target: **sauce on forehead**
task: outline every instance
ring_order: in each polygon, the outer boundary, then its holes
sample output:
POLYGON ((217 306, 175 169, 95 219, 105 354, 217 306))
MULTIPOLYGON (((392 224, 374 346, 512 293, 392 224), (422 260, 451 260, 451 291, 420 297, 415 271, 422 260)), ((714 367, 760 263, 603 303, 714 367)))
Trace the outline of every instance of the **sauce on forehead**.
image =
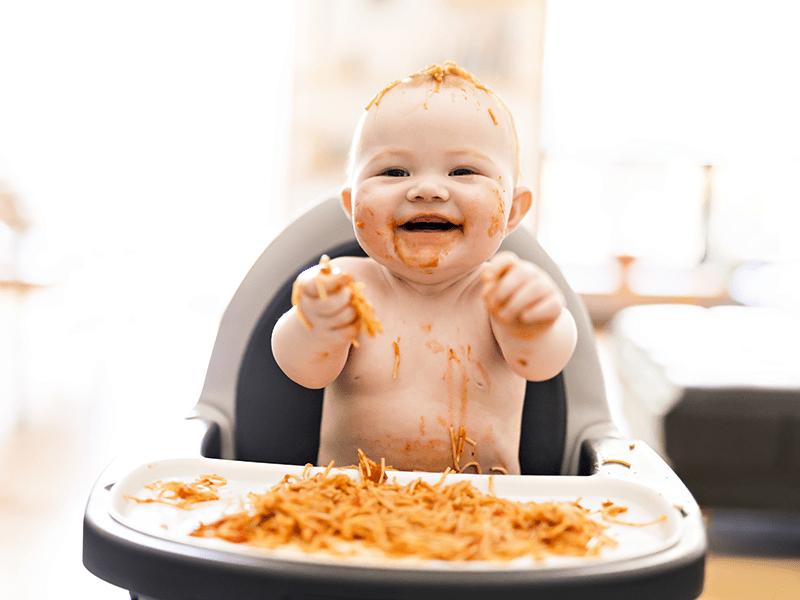
POLYGON ((469 82, 478 89, 490 94, 495 95, 492 91, 482 84, 476 77, 453 62, 449 61, 441 65, 432 64, 424 69, 410 75, 405 80, 396 80, 390 83, 377 93, 365 108, 365 110, 369 110, 373 105, 378 106, 383 96, 395 87, 400 84, 420 76, 427 75, 433 78, 435 82, 434 93, 438 92, 441 84, 446 75, 451 75, 465 80, 469 82))
MULTIPOLYGON (((521 177, 520 158, 520 146, 519 137, 512 113, 502 98, 483 83, 471 73, 451 61, 447 61, 443 65, 431 64, 425 68, 410 75, 403 79, 394 80, 382 88, 370 101, 365 107, 365 111, 369 111, 373 106, 377 108, 385 95, 399 85, 408 83, 418 78, 425 77, 431 78, 433 82, 433 93, 439 93, 442 84, 447 76, 458 78, 470 84, 476 89, 484 92, 492 97, 497 102, 513 136, 516 168, 515 173, 515 181, 521 177)), ((494 125, 498 126, 501 124, 497 114, 489 106, 487 113, 494 125)), ((462 91, 467 91, 462 87, 462 91)))

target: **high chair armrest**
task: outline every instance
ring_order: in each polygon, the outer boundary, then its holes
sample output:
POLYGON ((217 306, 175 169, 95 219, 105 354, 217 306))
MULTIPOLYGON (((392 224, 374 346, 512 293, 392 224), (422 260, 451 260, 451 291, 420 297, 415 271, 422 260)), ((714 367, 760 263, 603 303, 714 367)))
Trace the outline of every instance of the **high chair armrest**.
POLYGON ((659 493, 683 515, 684 533, 677 544, 662 555, 662 562, 659 568, 670 568, 677 578, 672 584, 694 591, 698 597, 703 589, 707 543, 705 521, 700 508, 689 490, 672 469, 658 454, 643 441, 626 439, 606 438, 586 440, 582 445, 580 471, 582 475, 624 480, 643 485, 659 493))
POLYGON ((699 508, 692 494, 668 464, 652 448, 640 440, 605 438, 587 440, 583 443, 580 470, 581 474, 626 480, 642 484, 660 493, 685 515, 690 512, 699 514, 699 508))

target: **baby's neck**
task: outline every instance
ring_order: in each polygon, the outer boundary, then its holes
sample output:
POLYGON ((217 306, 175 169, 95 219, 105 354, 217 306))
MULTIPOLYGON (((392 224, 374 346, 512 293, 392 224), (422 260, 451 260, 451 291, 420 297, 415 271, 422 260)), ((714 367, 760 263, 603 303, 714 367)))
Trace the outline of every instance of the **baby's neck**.
POLYGON ((460 295, 478 281, 482 267, 477 267, 444 281, 435 281, 427 282, 423 280, 415 281, 394 272, 384 266, 380 266, 390 285, 407 294, 423 298, 434 298, 438 299, 449 298, 454 298, 460 295))

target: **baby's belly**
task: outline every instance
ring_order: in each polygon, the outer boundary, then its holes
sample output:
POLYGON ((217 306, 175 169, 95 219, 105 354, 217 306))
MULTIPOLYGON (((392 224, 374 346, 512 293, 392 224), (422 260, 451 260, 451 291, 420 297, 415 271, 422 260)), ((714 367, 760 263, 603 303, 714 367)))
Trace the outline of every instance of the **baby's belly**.
POLYGON ((447 468, 486 473, 493 469, 510 473, 519 473, 518 454, 522 402, 494 404, 475 400, 464 409, 444 399, 411 390, 406 394, 371 394, 367 397, 351 396, 342 399, 330 388, 326 393, 322 425, 319 464, 327 464, 332 460, 343 466, 357 463, 358 448, 378 463, 383 457, 387 464, 397 469, 441 472, 447 468))

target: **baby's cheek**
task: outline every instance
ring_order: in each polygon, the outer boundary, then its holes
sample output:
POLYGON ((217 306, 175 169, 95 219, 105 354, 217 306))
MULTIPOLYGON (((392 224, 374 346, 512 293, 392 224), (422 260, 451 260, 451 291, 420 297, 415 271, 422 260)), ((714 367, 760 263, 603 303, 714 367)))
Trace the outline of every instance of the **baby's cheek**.
POLYGON ((386 222, 377 216, 369 208, 363 209, 356 207, 353 214, 353 218, 356 236, 361 246, 370 253, 383 257, 390 257, 391 239, 391 224, 386 222))
POLYGON ((491 187, 490 195, 493 201, 494 209, 492 210, 490 205, 490 210, 492 213, 491 220, 487 232, 489 237, 493 237, 499 233, 503 237, 505 236, 507 223, 508 219, 505 208, 505 202, 499 190, 491 187))
POLYGON ((508 218, 506 210, 506 203, 499 189, 488 186, 482 195, 471 203, 467 212, 472 217, 468 219, 467 226, 471 228, 473 234, 494 238, 502 239, 506 233, 508 218))

